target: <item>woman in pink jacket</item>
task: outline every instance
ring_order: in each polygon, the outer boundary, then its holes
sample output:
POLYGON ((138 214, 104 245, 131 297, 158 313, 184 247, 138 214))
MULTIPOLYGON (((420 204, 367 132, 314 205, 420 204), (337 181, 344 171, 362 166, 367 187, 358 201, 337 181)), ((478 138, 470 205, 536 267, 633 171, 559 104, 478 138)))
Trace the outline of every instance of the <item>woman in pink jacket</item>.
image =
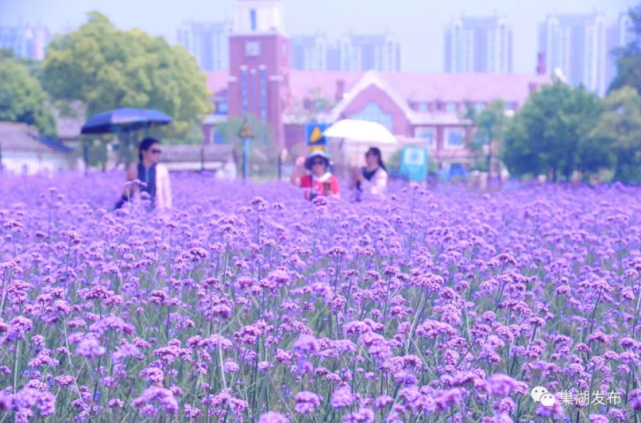
POLYGON ((133 184, 127 187, 121 199, 116 206, 116 209, 120 208, 126 202, 140 194, 142 192, 146 192, 150 196, 152 208, 160 210, 171 208, 172 204, 171 189, 169 175, 168 171, 165 166, 159 163, 162 152, 159 141, 151 138, 146 138, 141 143, 139 147, 139 163, 130 165, 127 171, 127 180, 132 181, 136 179, 142 182, 144 185, 133 184))

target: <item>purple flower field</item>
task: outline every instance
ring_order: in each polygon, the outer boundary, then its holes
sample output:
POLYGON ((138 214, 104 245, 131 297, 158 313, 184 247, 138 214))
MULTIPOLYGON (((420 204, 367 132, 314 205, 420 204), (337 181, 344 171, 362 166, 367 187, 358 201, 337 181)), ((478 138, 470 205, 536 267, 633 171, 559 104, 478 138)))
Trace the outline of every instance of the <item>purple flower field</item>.
POLYGON ((257 422, 261 423, 484 422, 641 422, 640 368, 641 190, 619 186, 590 188, 524 186, 483 194, 452 187, 428 192, 417 187, 395 188, 384 202, 354 204, 338 200, 304 201, 300 190, 285 184, 247 185, 198 176, 172 175, 175 210, 165 214, 148 214, 136 203, 116 213, 110 212, 122 189, 122 174, 110 175, 60 175, 53 179, 4 176, 0 183, 0 279, 0 422, 257 422), (546 388, 556 401, 548 408, 529 395, 536 385, 546 388))

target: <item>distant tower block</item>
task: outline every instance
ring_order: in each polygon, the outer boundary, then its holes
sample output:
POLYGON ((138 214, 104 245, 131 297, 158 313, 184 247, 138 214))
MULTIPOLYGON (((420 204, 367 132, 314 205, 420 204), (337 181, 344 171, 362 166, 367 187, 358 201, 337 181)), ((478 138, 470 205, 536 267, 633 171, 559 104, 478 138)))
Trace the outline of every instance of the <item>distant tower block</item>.
POLYGON ((278 0, 240 0, 235 4, 233 13, 234 18, 233 33, 255 33, 276 32, 284 34, 284 10, 282 1, 278 0))

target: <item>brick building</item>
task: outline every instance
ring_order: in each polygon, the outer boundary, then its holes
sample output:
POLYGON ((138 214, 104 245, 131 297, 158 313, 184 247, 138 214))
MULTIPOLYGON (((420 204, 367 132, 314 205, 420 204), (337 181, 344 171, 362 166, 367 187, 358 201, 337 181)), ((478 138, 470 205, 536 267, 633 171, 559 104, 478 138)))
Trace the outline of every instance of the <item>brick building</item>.
POLYGON ((541 62, 537 71, 531 74, 463 73, 411 73, 367 71, 313 71, 291 70, 290 44, 283 25, 283 3, 279 0, 239 0, 235 5, 233 30, 230 37, 230 71, 208 72, 208 84, 216 104, 216 114, 208 117, 203 124, 206 142, 217 143, 216 126, 230 117, 252 114, 264 120, 272 130, 282 148, 289 148, 305 142, 305 126, 310 120, 332 123, 344 118, 361 119, 379 122, 388 128, 401 142, 419 143, 428 147, 434 160, 448 164, 467 161, 470 157, 464 146, 464 141, 470 130, 469 125, 462 117, 466 107, 472 106, 480 109, 495 99, 502 99, 508 104, 506 112, 515 111, 522 107, 528 96, 542 84, 550 82, 550 78, 541 62))

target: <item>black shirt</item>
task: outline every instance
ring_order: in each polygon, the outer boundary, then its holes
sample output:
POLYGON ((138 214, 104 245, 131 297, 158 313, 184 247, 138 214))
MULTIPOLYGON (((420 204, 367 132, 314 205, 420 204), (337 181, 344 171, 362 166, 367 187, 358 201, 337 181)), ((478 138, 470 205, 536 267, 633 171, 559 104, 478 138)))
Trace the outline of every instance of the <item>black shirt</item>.
MULTIPOLYGON (((379 167, 377 167, 377 168, 371 171, 369 171, 365 168, 363 168, 362 167, 361 172, 366 180, 371 181, 372 178, 379 169, 379 167)), ((361 191, 360 186, 361 185, 360 181, 357 181, 357 189, 361 191)))
MULTIPOLYGON (((151 200, 151 208, 153 209, 155 204, 156 190, 156 165, 154 165, 150 168, 145 168, 142 163, 139 163, 137 167, 137 179, 146 184, 145 186, 140 186, 141 192, 146 192, 150 196, 151 200)), ((116 203, 115 209, 119 209, 123 206, 125 202, 129 201, 128 195, 123 194, 120 200, 116 203)))
POLYGON ((138 179, 147 185, 145 186, 141 186, 141 191, 148 193, 152 200, 152 203, 155 199, 156 193, 156 165, 154 165, 150 168, 145 168, 141 162, 138 166, 138 179))

